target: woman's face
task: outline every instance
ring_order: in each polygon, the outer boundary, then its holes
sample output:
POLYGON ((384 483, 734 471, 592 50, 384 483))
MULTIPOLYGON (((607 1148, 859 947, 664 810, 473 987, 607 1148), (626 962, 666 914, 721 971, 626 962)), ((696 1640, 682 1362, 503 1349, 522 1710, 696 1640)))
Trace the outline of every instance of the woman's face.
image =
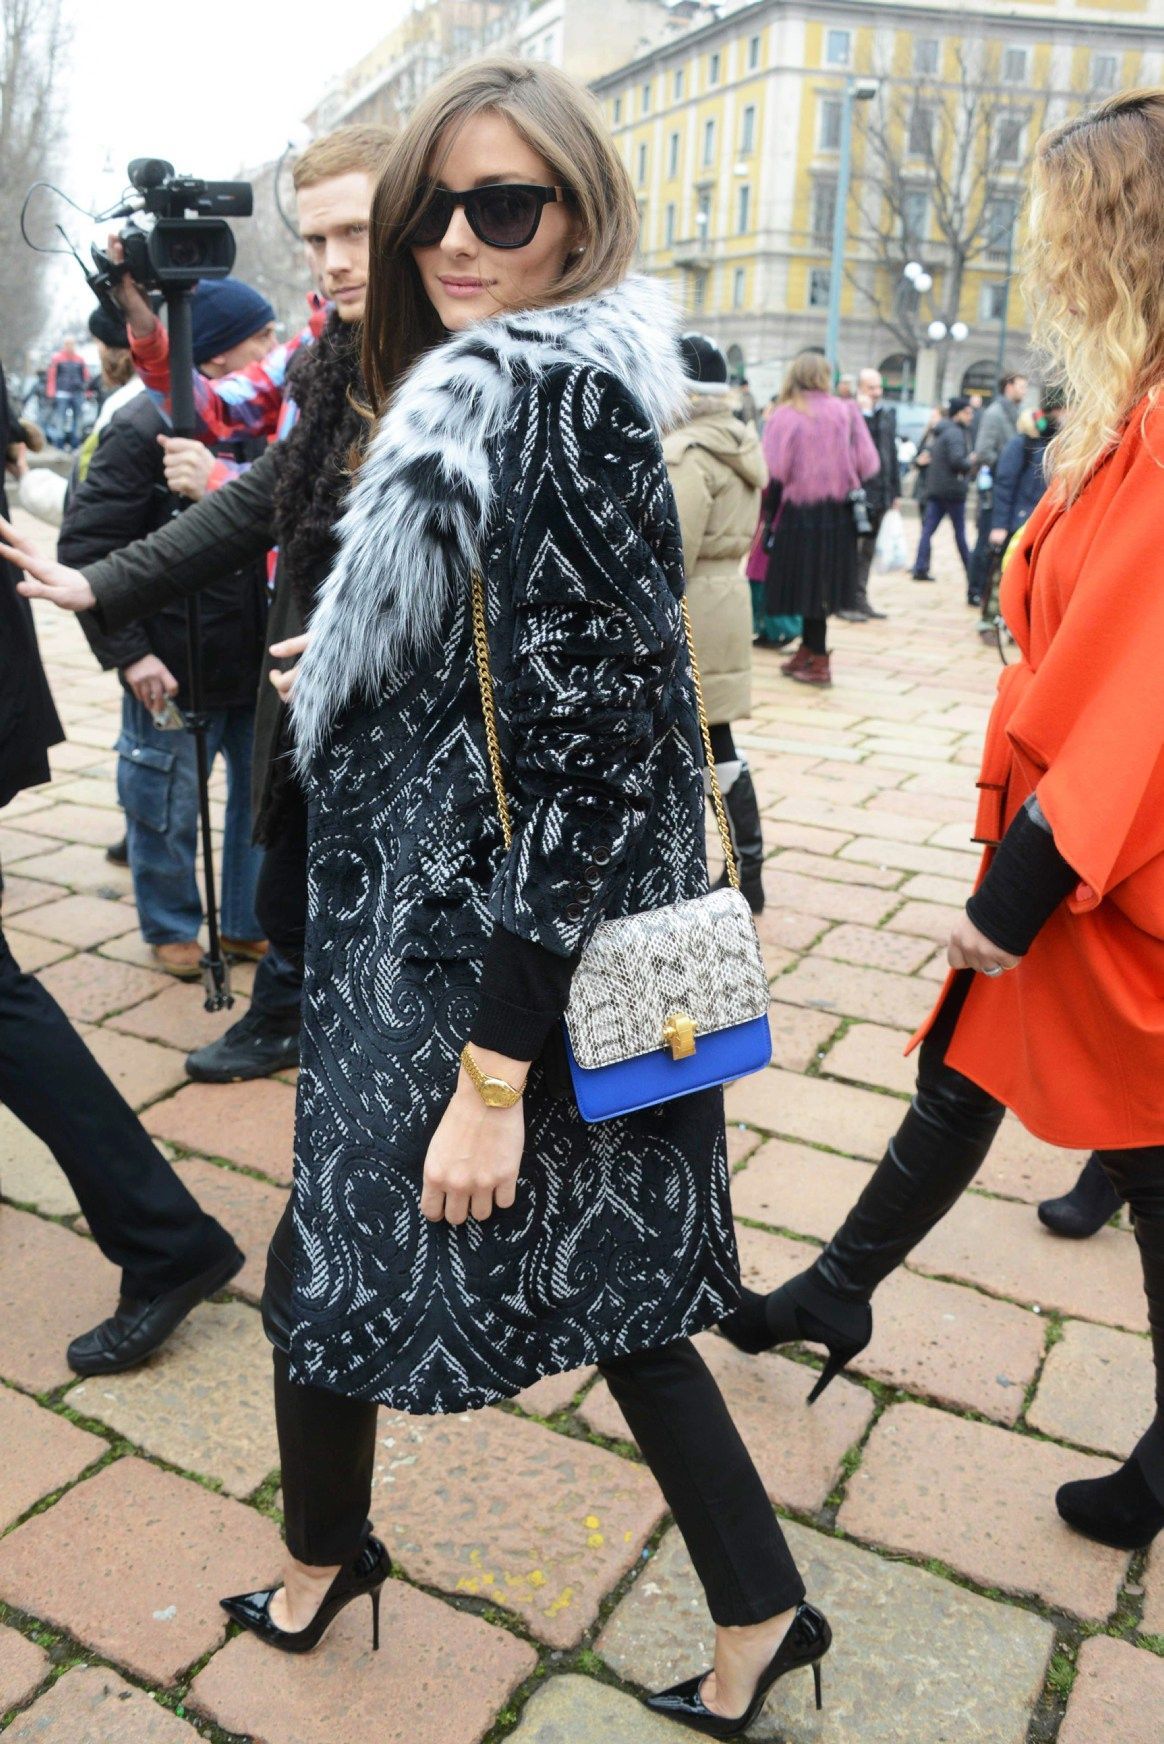
MULTIPOLYGON (((544 205, 537 231, 526 247, 500 250, 484 244, 470 228, 463 206, 454 209, 447 231, 439 243, 411 250, 426 293, 446 331, 460 331, 501 310, 524 308, 552 289, 563 275, 568 254, 575 243, 575 224, 568 207, 560 201, 544 205)), ((486 184, 517 182, 549 187, 560 181, 550 166, 522 137, 507 117, 494 111, 472 117, 459 128, 440 172, 440 187, 460 193, 486 184)))

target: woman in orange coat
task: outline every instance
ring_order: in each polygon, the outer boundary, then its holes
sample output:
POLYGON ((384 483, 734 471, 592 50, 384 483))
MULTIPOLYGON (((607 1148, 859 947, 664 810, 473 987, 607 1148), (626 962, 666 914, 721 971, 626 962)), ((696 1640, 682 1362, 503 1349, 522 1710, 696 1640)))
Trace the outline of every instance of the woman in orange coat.
POLYGON ((1164 90, 1124 94, 1046 134, 1038 150, 1032 223, 1035 330, 1067 388, 1068 416, 1048 455, 1049 488, 1003 581, 1002 608, 1022 656, 1003 673, 985 747, 976 838, 987 845, 978 884, 948 943, 951 976, 921 1038, 917 1096, 862 1196, 813 1266, 766 1298, 751 1293, 722 1330, 751 1351, 797 1338, 825 1344, 830 1358, 813 1396, 869 1341, 872 1293, 954 1203, 984 1160, 1006 1106, 1034 1133, 1055 1145, 1094 1150, 1113 1184, 1131 1205, 1143 1265, 1156 1368, 1156 1415, 1128 1461, 1111 1477, 1066 1484, 1056 1498, 1062 1518, 1092 1538, 1127 1549, 1144 1547, 1164 1526, 1164 687, 1160 666, 1164 637, 1164 318, 1164 90))

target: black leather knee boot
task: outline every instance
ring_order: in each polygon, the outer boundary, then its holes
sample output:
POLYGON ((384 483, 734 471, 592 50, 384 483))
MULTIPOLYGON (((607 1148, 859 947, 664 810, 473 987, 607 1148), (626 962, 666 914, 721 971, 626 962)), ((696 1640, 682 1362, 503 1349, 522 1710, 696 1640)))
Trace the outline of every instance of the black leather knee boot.
MULTIPOLYGON (((737 860, 741 889, 754 913, 762 913, 764 906, 764 893, 762 877, 763 857, 762 826, 757 796, 748 765, 741 761, 736 775, 730 786, 723 787, 728 824, 737 860)), ((727 883, 726 870, 716 885, 720 888, 727 883)))

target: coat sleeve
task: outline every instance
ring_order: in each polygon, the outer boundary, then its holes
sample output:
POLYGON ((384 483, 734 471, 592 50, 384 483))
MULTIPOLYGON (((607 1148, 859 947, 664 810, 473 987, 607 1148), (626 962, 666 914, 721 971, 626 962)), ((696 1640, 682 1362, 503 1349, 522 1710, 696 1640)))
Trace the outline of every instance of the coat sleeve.
POLYGON ((882 468, 881 458, 869 432, 865 418, 855 402, 850 402, 851 436, 851 453, 857 477, 863 482, 875 477, 882 468))
POLYGON ((495 886, 493 913, 503 928, 562 957, 577 953, 599 920, 643 829, 651 801, 651 760, 660 700, 681 656, 682 614, 660 554, 677 564, 674 506, 657 434, 637 402, 605 372, 585 368, 556 371, 532 389, 521 449, 539 457, 511 493, 514 630, 509 672, 501 692, 511 745, 514 839, 495 886))
POLYGON ((240 477, 208 495, 165 526, 84 569, 97 600, 96 614, 102 630, 114 630, 193 594, 227 573, 262 557, 274 542, 274 493, 278 452, 273 446, 240 477))
MULTIPOLYGON (((115 417, 104 431, 91 457, 88 470, 66 501, 57 547, 58 560, 79 569, 146 535, 156 519, 159 473, 156 445, 149 443, 130 421, 115 417)), ((79 615, 80 627, 104 670, 126 667, 151 652, 150 640, 140 624, 108 632, 89 611, 79 615)))
POLYGON ((683 546, 685 573, 690 578, 700 556, 711 511, 713 499, 705 468, 695 447, 689 443, 675 464, 669 466, 668 470, 678 513, 683 546))
POLYGON ((1017 524, 1015 506, 1025 453, 1025 438, 1017 435, 1007 443, 998 459, 994 474, 991 514, 991 530, 1001 529, 1010 532, 1017 524))

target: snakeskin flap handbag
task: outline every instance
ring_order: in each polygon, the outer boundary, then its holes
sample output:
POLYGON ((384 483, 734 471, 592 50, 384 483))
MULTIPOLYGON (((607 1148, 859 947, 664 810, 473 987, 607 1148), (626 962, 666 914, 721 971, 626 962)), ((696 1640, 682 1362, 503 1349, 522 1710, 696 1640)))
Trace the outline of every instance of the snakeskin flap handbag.
MULTIPOLYGON (((587 1123, 610 1119, 732 1081, 767 1066, 772 1056, 767 975, 751 910, 739 887, 736 859, 716 771, 687 601, 681 603, 712 795, 729 884, 704 896, 598 924, 574 973, 564 1024, 569 1068, 580 1113, 587 1123)), ((483 579, 476 572, 472 579, 474 643, 490 761, 505 844, 510 846, 512 833, 500 754, 486 626, 483 579)))

